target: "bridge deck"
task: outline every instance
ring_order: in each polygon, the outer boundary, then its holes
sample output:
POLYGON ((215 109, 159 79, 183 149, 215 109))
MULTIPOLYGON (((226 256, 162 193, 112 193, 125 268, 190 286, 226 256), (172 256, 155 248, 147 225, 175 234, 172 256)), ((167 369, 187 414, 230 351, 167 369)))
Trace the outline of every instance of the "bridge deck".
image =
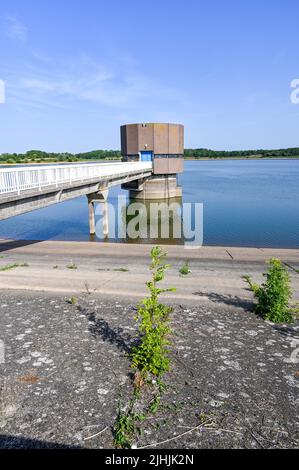
POLYGON ((85 183, 99 179, 107 178, 124 177, 128 176, 139 171, 152 170, 152 162, 112 162, 110 163, 101 163, 91 164, 85 163, 77 164, 55 165, 32 166, 8 168, 0 168, 0 196, 11 195, 19 195, 29 190, 40 192, 44 189, 51 186, 55 186, 56 188, 63 187, 67 184, 71 186, 76 185, 80 182, 85 183))
POLYGON ((37 167, 33 166, 0 169, 0 220, 2 220, 77 197, 105 191, 112 186, 150 177, 152 173, 152 162, 112 162, 111 163, 55 165, 49 165, 37 167))

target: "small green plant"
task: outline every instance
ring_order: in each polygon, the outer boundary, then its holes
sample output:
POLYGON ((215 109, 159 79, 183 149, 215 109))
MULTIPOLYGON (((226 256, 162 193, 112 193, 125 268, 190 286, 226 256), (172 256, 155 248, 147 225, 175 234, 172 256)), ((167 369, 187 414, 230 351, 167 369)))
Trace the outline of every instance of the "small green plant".
POLYGON ((58 265, 56 265, 52 267, 54 268, 52 269, 56 269, 55 270, 59 268, 58 265))
POLYGON ((75 263, 72 263, 66 267, 69 269, 72 270, 77 270, 78 268, 76 264, 75 263))
POLYGON ((77 297, 72 296, 68 301, 68 303, 75 306, 76 304, 77 306, 78 301, 77 297))
POLYGON ((118 412, 116 420, 113 431, 114 431, 114 443, 116 448, 127 449, 131 449, 131 441, 134 435, 135 431, 135 417, 132 413, 132 402, 127 412, 122 411, 121 402, 119 399, 118 406, 118 412))
POLYGON ((182 276, 186 276, 191 273, 191 270, 189 269, 189 265, 188 261, 186 261, 183 266, 179 269, 179 271, 181 275, 182 276))
POLYGON ((158 410, 160 406, 161 402, 161 398, 158 394, 157 396, 155 396, 153 400, 150 404, 148 410, 151 413, 156 413, 158 410))
POLYGON ((26 263, 21 263, 23 264, 17 263, 13 264, 11 264, 1 267, 0 270, 2 272, 14 269, 20 267, 28 267, 30 266, 26 263))
POLYGON ((137 421, 141 422, 147 419, 147 415, 143 413, 137 413, 134 415, 134 419, 137 421))
POLYGON ((290 303, 292 295, 292 292, 290 284, 290 276, 286 267, 282 265, 280 260, 273 258, 268 262, 270 266, 267 273, 264 274, 266 281, 261 286, 257 284, 253 283, 250 276, 243 276, 243 279, 248 283, 258 302, 255 310, 257 314, 266 320, 276 323, 292 322, 293 316, 293 312, 290 303))
POLYGON ((160 394, 164 393, 166 389, 167 388, 165 383, 159 378, 157 378, 157 384, 160 394))
POLYGON ((135 318, 139 325, 140 344, 134 348, 131 354, 132 364, 132 368, 139 371, 144 380, 148 379, 149 374, 160 377, 170 369, 169 351, 168 347, 170 343, 167 338, 170 332, 169 321, 169 316, 173 309, 159 302, 159 296, 163 293, 176 291, 174 288, 162 289, 157 286, 165 277, 165 271, 170 266, 164 263, 166 254, 158 245, 151 250, 151 260, 150 269, 152 273, 152 279, 146 284, 150 293, 149 297, 145 299, 139 304, 137 314, 135 318))

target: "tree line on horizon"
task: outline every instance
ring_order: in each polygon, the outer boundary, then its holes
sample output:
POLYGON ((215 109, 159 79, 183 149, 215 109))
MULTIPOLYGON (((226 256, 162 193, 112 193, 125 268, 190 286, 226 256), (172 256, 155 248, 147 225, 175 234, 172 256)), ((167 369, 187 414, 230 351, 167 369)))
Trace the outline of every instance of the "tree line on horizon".
POLYGON ((299 148, 276 149, 272 150, 261 149, 253 150, 222 151, 213 150, 202 148, 198 149, 185 149, 185 158, 215 158, 248 157, 258 157, 262 158, 281 157, 290 157, 299 156, 299 148))
MULTIPOLYGON (((46 152, 38 150, 31 150, 23 154, 13 153, 6 153, 0 154, 0 163, 25 163, 56 162, 73 162, 85 160, 116 160, 121 159, 121 154, 120 150, 97 150, 75 154, 67 152, 60 153, 46 152)), ((259 149, 257 150, 250 150, 228 151, 213 150, 202 148, 197 149, 185 149, 185 158, 248 158, 257 157, 261 158, 282 157, 299 157, 299 148, 292 148, 272 150, 259 149)))

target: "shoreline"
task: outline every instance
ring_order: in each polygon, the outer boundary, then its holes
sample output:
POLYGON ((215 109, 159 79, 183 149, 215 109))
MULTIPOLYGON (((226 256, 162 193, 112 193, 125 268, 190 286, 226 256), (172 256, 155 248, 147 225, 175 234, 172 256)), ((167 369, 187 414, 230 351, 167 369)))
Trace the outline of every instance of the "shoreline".
POLYGON ((0 168, 3 167, 31 166, 40 165, 66 165, 70 164, 91 163, 99 163, 103 162, 105 163, 112 162, 110 163, 117 162, 121 162, 121 159, 99 159, 95 160, 87 160, 69 161, 71 162, 63 161, 54 161, 49 162, 47 161, 37 162, 33 161, 29 163, 5 163, 7 162, 1 163, 0 161, 0 168))
MULTIPOLYGON (((109 159, 99 159, 97 160, 83 160, 67 162, 63 161, 51 162, 44 161, 42 162, 18 163, 0 163, 0 167, 16 167, 21 166, 44 165, 65 165, 70 164, 91 163, 89 164, 95 163, 99 163, 104 162, 102 163, 113 162, 121 162, 121 159, 117 159, 113 160, 109 159)), ((264 157, 252 156, 254 157, 247 156, 249 157, 243 156, 245 157, 216 157, 218 158, 212 157, 185 157, 183 161, 213 161, 226 160, 230 161, 239 160, 268 160, 266 161, 273 160, 299 160, 299 156, 293 157, 264 157)))
POLYGON ((114 249, 116 246, 122 249, 136 250, 137 251, 141 249, 149 252, 151 248, 158 245, 167 250, 190 252, 208 251, 209 250, 217 252, 221 250, 241 250, 252 251, 252 253, 257 250, 264 252, 270 251, 277 252, 298 252, 298 262, 299 260, 299 247, 290 247, 260 246, 232 245, 205 245, 192 247, 182 244, 147 243, 115 242, 111 242, 100 240, 57 240, 49 239, 45 240, 41 239, 19 239, 1 238, 0 236, 0 252, 4 244, 6 244, 23 246, 37 244, 44 244, 45 248, 48 244, 54 246, 55 244, 58 246, 63 244, 76 247, 77 252, 81 245, 92 247, 97 250, 104 247, 114 249))
POLYGON ((231 160, 229 161, 236 160, 286 160, 299 160, 299 156, 293 157, 256 157, 258 156, 250 157, 251 156, 245 157, 218 157, 217 158, 213 157, 208 157, 188 158, 189 157, 183 159, 186 161, 195 161, 200 160, 205 161, 214 160, 212 161, 223 160, 231 160))

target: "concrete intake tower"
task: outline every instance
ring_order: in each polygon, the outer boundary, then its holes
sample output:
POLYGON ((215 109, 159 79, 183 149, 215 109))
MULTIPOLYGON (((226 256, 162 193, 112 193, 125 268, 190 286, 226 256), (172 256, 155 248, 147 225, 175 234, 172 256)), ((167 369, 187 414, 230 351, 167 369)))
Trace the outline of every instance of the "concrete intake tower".
POLYGON ((178 198, 182 196, 182 189, 177 183, 177 174, 183 172, 184 168, 184 126, 179 124, 157 123, 144 123, 142 124, 131 124, 121 126, 121 147, 122 159, 127 162, 138 161, 151 161, 153 164, 153 173, 151 177, 140 180, 135 180, 122 185, 122 188, 130 191, 130 198, 146 200, 178 198))

